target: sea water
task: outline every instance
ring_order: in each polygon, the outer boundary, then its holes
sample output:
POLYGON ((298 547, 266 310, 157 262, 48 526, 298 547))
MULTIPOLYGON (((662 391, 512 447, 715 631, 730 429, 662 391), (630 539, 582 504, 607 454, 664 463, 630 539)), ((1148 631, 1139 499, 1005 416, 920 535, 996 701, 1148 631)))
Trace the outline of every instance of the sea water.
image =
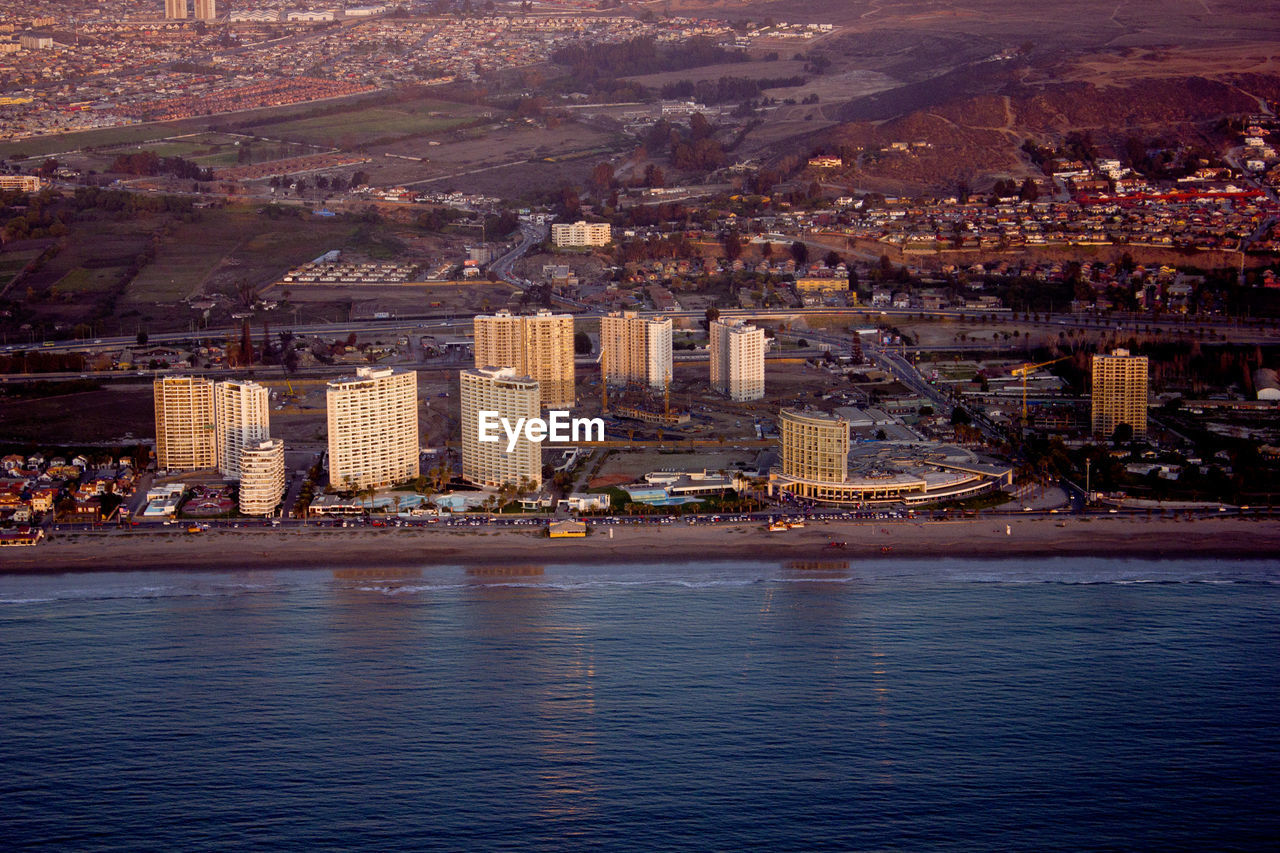
POLYGON ((525 567, 130 573, 0 576, 0 846, 7 850, 145 851, 314 850, 1254 850, 1280 839, 1280 561, 896 561, 525 567))

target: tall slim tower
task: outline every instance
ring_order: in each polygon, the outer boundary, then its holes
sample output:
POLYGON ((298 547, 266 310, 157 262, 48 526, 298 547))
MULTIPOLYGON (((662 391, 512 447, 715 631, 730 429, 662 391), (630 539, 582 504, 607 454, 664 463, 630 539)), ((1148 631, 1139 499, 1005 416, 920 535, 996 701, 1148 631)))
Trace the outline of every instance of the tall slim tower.
POLYGON ((763 398, 765 391, 765 338, 763 329, 735 320, 715 320, 710 325, 710 377, 712 388, 736 401, 747 401, 763 398))
POLYGON ((280 503, 285 491, 284 445, 280 439, 266 439, 245 447, 242 452, 240 472, 239 506, 241 513, 247 515, 270 515, 280 503))
POLYGON ((188 0, 165 0, 165 18, 171 20, 186 19, 188 16, 188 0))
POLYGON ((1092 359, 1092 430, 1095 435, 1110 436, 1119 424, 1126 423, 1132 426, 1134 437, 1144 437, 1147 432, 1148 378, 1148 359, 1144 356, 1130 356, 1128 349, 1116 349, 1109 355, 1094 355, 1092 359))
POLYGON ((216 7, 216 0, 194 0, 194 15, 195 19, 203 21, 210 21, 215 20, 217 16, 216 7))
POLYGON ((541 405, 547 408, 570 408, 575 404, 574 329, 572 316, 567 314, 556 315, 542 309, 533 316, 515 316, 507 311, 500 311, 493 315, 479 315, 474 318, 475 341, 475 367, 510 367, 522 376, 529 376, 538 382, 541 394, 541 405))
POLYGON ((224 476, 240 479, 241 454, 244 448, 253 446, 269 437, 269 393, 267 388, 255 382, 231 380, 217 383, 214 398, 218 465, 224 476))
POLYGON ((462 436, 462 474, 465 479, 482 486, 497 488, 505 484, 519 486, 523 481, 537 489, 542 480, 541 445, 521 435, 516 440, 514 447, 508 452, 508 436, 499 428, 496 442, 481 442, 479 432, 480 412, 493 412, 497 418, 505 418, 513 428, 519 419, 537 417, 540 410, 540 389, 537 381, 510 368, 485 368, 462 371, 460 377, 462 436))
POLYGON ((417 375, 415 371, 361 367, 354 378, 347 377, 331 381, 327 386, 327 406, 330 486, 337 489, 361 489, 382 487, 406 481, 419 476, 419 453, 417 375))
POLYGON ((644 384, 657 390, 665 390, 672 373, 672 321, 668 318, 643 318, 632 312, 613 312, 601 318, 601 343, 606 381, 614 385, 632 383, 644 384))
POLYGON ((157 464, 159 468, 169 470, 192 470, 216 467, 218 459, 215 422, 214 385, 209 379, 185 376, 165 376, 156 379, 153 384, 155 407, 157 464))

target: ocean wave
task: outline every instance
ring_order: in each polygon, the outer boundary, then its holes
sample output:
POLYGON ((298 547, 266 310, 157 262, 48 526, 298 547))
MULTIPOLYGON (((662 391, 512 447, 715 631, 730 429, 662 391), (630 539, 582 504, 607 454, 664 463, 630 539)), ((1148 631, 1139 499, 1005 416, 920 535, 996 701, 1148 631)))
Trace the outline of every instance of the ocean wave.
POLYGON ((779 583, 812 584, 824 584, 831 583, 846 584, 857 581, 865 580, 864 578, 852 576, 828 575, 822 575, 816 574, 808 577, 784 577, 770 578, 769 581, 779 583))
POLYGON ((207 587, 159 586, 147 586, 125 589, 103 589, 81 588, 58 591, 52 594, 15 597, 0 597, 0 604, 21 605, 66 602, 102 602, 122 600, 166 600, 192 598, 224 598, 258 594, 268 594, 288 591, 288 587, 280 585, 245 584, 220 584, 207 587))
POLYGON ((959 558, 841 561, 841 565, 806 567, 771 561, 664 564, 630 563, 605 566, 558 564, 545 566, 545 572, 527 576, 477 575, 465 565, 421 567, 410 580, 390 574, 384 577, 335 578, 329 569, 314 568, 269 572, 117 573, 0 577, 0 604, 11 608, 48 606, 63 602, 93 602, 231 598, 247 596, 305 596, 320 604, 336 593, 379 595, 393 597, 473 595, 496 589, 565 593, 617 590, 728 591, 771 585, 857 584, 870 588, 890 589, 899 586, 918 588, 972 585, 1019 587, 1032 585, 1152 587, 1192 584, 1217 587, 1280 585, 1280 564, 1275 561, 1215 560, 1153 561, 1138 559, 1062 558, 1029 563, 1016 560, 992 563, 959 558))

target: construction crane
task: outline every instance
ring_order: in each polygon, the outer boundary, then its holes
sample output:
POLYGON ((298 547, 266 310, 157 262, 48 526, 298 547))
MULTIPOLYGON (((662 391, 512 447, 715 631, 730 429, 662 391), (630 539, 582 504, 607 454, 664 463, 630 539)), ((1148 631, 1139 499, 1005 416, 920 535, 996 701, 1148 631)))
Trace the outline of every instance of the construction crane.
POLYGON ((602 344, 599 361, 601 366, 600 370, 601 378, 601 414, 605 416, 608 412, 608 378, 607 351, 602 344))
POLYGON ((1069 355, 1052 360, 1037 364, 1025 363, 1018 367, 1012 369, 1011 375, 1016 376, 1021 376, 1022 380, 1022 405, 1021 416, 1024 426, 1027 422, 1028 418, 1027 395, 1027 378, 1029 374, 1039 369, 1068 359, 1069 355))

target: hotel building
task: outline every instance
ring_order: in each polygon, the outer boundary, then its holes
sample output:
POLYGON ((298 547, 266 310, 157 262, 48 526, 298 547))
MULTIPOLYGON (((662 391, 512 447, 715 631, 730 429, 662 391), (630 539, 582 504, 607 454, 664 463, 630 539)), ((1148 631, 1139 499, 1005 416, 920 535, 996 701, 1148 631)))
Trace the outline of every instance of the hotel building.
POLYGON ((484 442, 479 441, 479 420, 481 411, 492 412, 513 426, 522 418, 538 418, 540 410, 540 391, 537 381, 510 368, 493 368, 485 367, 460 372, 462 449, 462 475, 466 480, 485 487, 498 488, 505 484, 518 486, 525 481, 535 489, 540 487, 542 479, 541 443, 531 441, 522 433, 516 440, 513 449, 508 451, 508 437, 498 428, 498 441, 484 442))
POLYGON ((603 246, 611 242, 611 230, 608 223, 589 223, 585 221, 579 221, 575 223, 556 223, 551 225, 551 234, 553 245, 560 247, 572 247, 603 246))
POLYGON ((886 454, 864 446, 851 454, 849 421, 837 415, 813 411, 782 410, 779 419, 781 465, 769 474, 768 493, 797 498, 807 502, 851 506, 897 503, 912 506, 970 498, 1013 485, 1013 467, 996 463, 987 463, 965 449, 936 445, 914 460, 910 451, 891 450, 886 454))
POLYGON ((240 469, 239 504, 240 512, 245 515, 271 515, 279 505, 285 491, 285 466, 283 442, 279 439, 266 439, 244 447, 241 454, 240 469))
POLYGON ((194 0, 194 18, 203 21, 210 21, 215 20, 217 16, 216 7, 216 0, 194 0))
POLYGON ((226 477, 239 478, 242 452, 246 447, 253 446, 269 437, 269 393, 267 388, 255 382, 231 380, 217 383, 214 392, 214 402, 218 467, 226 477))
POLYGON ((847 478, 848 455, 850 446, 850 433, 848 421, 836 415, 820 412, 804 412, 792 409, 783 409, 780 413, 779 424, 782 472, 784 476, 796 480, 824 483, 844 483, 847 478))
POLYGON ((763 329, 735 320, 716 320, 710 324, 710 379, 713 390, 726 395, 732 400, 743 401, 761 399, 765 392, 765 337, 763 329))
POLYGON ((543 408, 571 409, 575 402, 574 327, 572 316, 543 310, 532 316, 515 316, 504 310, 492 315, 477 315, 474 320, 474 341, 475 367, 513 368, 519 376, 529 376, 538 382, 543 408))
POLYGON ((669 318, 651 319, 638 316, 635 312, 613 312, 601 318, 601 344, 603 369, 606 381, 615 385, 634 383, 660 390, 666 389, 672 373, 672 322, 669 318))
POLYGON ((1094 355, 1092 359, 1092 430, 1095 435, 1110 436, 1118 425, 1125 422, 1131 426, 1135 437, 1144 437, 1147 432, 1148 382, 1148 359, 1144 356, 1131 356, 1127 349, 1116 349, 1109 355, 1094 355))
POLYGON ((188 16, 188 0, 165 0, 165 18, 170 20, 181 19, 186 19, 188 16))
POLYGON ((357 490, 382 487, 406 481, 419 476, 419 452, 417 374, 413 371, 365 367, 358 369, 356 377, 333 380, 327 386, 329 481, 332 488, 357 490))
POLYGON ((165 376, 156 379, 153 384, 155 407, 157 466, 164 470, 192 470, 217 467, 218 461, 215 412, 214 383, 208 379, 185 376, 165 376))

